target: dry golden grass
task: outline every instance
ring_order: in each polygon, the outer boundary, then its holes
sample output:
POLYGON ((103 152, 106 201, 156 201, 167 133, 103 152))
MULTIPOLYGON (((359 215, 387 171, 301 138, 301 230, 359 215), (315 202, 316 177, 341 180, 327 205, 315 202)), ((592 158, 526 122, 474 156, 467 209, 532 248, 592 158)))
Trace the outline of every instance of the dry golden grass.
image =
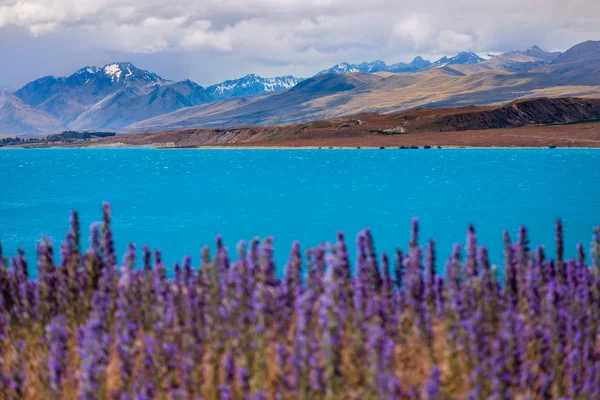
MULTIPOLYGON (((396 344, 395 351, 396 376, 400 379, 403 390, 422 387, 427 378, 430 368, 436 364, 440 367, 442 378, 442 392, 445 398, 466 398, 467 386, 467 371, 464 361, 459 356, 456 360, 459 367, 458 374, 453 374, 450 367, 453 357, 447 339, 447 329, 442 323, 435 323, 434 330, 433 355, 424 347, 416 329, 411 331, 404 344, 396 344)), ((44 383, 47 372, 47 349, 43 340, 30 335, 25 339, 25 352, 21 354, 7 341, 3 343, 5 371, 12 371, 23 359, 26 366, 26 375, 24 400, 50 399, 51 395, 44 383)), ((346 330, 343 338, 340 371, 344 389, 337 398, 341 400, 352 399, 369 399, 368 394, 363 391, 367 372, 365 366, 354 352, 352 344, 352 331, 346 330)), ((215 381, 224 382, 223 368, 214 368, 222 363, 223 351, 218 355, 212 353, 212 348, 206 347, 202 365, 197 365, 198 371, 202 371, 201 385, 193 390, 193 396, 201 396, 205 399, 218 399, 218 394, 213 384, 216 373, 220 374, 215 381)), ((277 392, 280 376, 276 368, 274 340, 270 340, 263 354, 253 353, 255 366, 261 356, 267 368, 264 372, 264 381, 252 383, 252 390, 265 390, 269 399, 274 399, 277 392)), ((69 338, 68 371, 63 381, 63 390, 60 398, 66 400, 77 399, 79 374, 79 359, 73 335, 70 331, 69 338)), ((101 398, 108 400, 121 388, 121 381, 118 357, 114 343, 110 350, 110 357, 101 386, 102 394, 101 398)), ((141 373, 143 353, 143 343, 139 334, 136 344, 138 357, 135 362, 135 370, 141 373)), ((157 389, 157 398, 167 398, 168 388, 166 380, 162 379, 162 387, 157 389)), ((243 398, 238 381, 231 387, 235 399, 243 398)), ((288 343, 292 343, 294 334, 293 328, 288 334, 288 343)), ((0 399, 9 399, 10 392, 0 393, 0 399)), ((236 353, 236 365, 242 361, 242 355, 236 353)), ((283 399, 296 400, 299 396, 290 396, 283 399)), ((227 348, 236 349, 234 340, 227 348)), ((322 397, 312 397, 316 400, 322 397)))

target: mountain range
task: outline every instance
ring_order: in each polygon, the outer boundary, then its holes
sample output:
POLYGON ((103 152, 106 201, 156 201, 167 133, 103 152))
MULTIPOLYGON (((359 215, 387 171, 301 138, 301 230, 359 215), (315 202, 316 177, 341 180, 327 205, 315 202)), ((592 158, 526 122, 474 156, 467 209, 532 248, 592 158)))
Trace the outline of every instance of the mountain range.
POLYGON ((433 62, 417 57, 411 62, 388 65, 382 61, 366 62, 360 64, 340 63, 305 80, 289 76, 265 78, 252 74, 205 88, 189 80, 173 82, 126 62, 108 64, 101 68, 85 67, 68 77, 47 76, 29 83, 14 93, 4 92, 0 95, 0 133, 42 134, 67 129, 101 129, 125 132, 220 126, 281 124, 336 117, 364 112, 390 113, 421 106, 431 107, 496 104, 521 98, 547 96, 572 96, 589 97, 600 96, 600 41, 589 41, 577 45, 563 53, 549 53, 535 46, 523 51, 514 51, 493 56, 462 52, 453 57, 444 57, 433 62))
POLYGON ((85 67, 66 77, 46 76, 31 82, 15 92, 9 99, 15 110, 27 108, 30 112, 16 113, 9 118, 8 113, 0 120, 0 133, 46 133, 51 126, 55 130, 68 129, 120 129, 133 123, 184 108, 240 96, 252 96, 289 89, 302 80, 291 76, 264 78, 252 74, 205 88, 189 80, 174 82, 164 79, 156 74, 138 68, 129 62, 110 63, 101 68, 93 67, 85 67), (44 118, 34 118, 35 114, 31 110, 39 111, 44 118), (54 119, 53 124, 47 124, 48 118, 54 119))

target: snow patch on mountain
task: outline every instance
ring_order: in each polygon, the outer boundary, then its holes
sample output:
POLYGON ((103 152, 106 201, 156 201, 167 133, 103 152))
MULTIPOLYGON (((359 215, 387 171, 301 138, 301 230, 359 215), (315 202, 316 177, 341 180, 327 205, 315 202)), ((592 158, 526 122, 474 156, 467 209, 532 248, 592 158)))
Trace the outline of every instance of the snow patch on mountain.
POLYGON ((119 64, 115 63, 108 65, 104 67, 104 74, 108 76, 114 81, 119 81, 122 72, 119 66, 119 64))
POLYGON ((218 93, 221 95, 227 92, 231 91, 237 87, 237 83, 227 84, 223 83, 223 84, 216 85, 215 89, 217 93, 218 93))
POLYGON ((476 55, 484 60, 488 60, 501 54, 503 54, 499 52, 489 52, 485 53, 475 53, 476 55))
POLYGON ((206 90, 207 94, 215 100, 220 100, 232 97, 260 95, 260 94, 271 93, 286 90, 293 87, 303 79, 290 76, 263 78, 255 74, 249 74, 241 78, 234 80, 228 80, 221 83, 207 87, 206 90))

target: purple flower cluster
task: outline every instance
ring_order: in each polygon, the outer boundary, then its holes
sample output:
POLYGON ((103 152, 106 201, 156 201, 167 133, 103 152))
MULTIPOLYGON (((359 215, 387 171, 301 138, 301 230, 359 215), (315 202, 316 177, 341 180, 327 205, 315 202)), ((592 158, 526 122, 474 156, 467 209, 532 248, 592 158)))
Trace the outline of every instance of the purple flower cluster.
POLYGON ((335 242, 307 249, 304 261, 297 241, 292 246, 282 279, 276 275, 271 238, 237 244, 237 258, 232 260, 221 238, 217 237, 214 257, 204 247, 198 269, 188 256, 171 268, 163 264, 159 251, 142 248, 142 268, 135 269, 135 247, 131 244, 118 266, 110 224, 110 206, 104 204, 101 223, 91 225, 90 249, 81 252, 78 214, 72 213, 69 230, 60 248, 60 261, 54 262, 51 242, 45 238, 37 247, 37 278, 31 281, 23 252, 6 261, 0 247, 0 390, 6 398, 151 399, 504 399, 513 398, 560 399, 600 399, 600 230, 594 230, 588 266, 582 245, 578 245, 576 259, 564 259, 562 222, 556 223, 556 256, 548 259, 542 247, 530 249, 526 229, 520 228, 516 242, 504 233, 504 264, 500 267, 490 266, 486 249, 478 245, 474 227, 468 226, 465 246, 455 245, 443 268, 437 265, 433 239, 422 248, 418 241, 418 221, 413 219, 407 251, 397 250, 391 262, 386 254, 377 255, 371 234, 367 229, 356 235, 357 259, 351 267, 344 236, 338 232, 335 242))

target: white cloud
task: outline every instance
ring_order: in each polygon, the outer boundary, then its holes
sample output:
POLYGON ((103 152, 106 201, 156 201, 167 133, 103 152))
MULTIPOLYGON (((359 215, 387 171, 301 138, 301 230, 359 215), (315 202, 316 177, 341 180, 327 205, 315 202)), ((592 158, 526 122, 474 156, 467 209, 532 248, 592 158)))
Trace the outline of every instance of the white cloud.
POLYGON ((430 48, 432 40, 432 31, 431 22, 427 16, 427 15, 412 14, 403 18, 402 20, 395 24, 393 30, 394 34, 399 40, 404 41, 416 51, 430 48))
POLYGON ((440 53, 456 53, 462 51, 469 51, 473 49, 473 45, 474 43, 473 39, 470 35, 456 32, 452 30, 442 30, 439 34, 436 40, 437 45, 440 53))

